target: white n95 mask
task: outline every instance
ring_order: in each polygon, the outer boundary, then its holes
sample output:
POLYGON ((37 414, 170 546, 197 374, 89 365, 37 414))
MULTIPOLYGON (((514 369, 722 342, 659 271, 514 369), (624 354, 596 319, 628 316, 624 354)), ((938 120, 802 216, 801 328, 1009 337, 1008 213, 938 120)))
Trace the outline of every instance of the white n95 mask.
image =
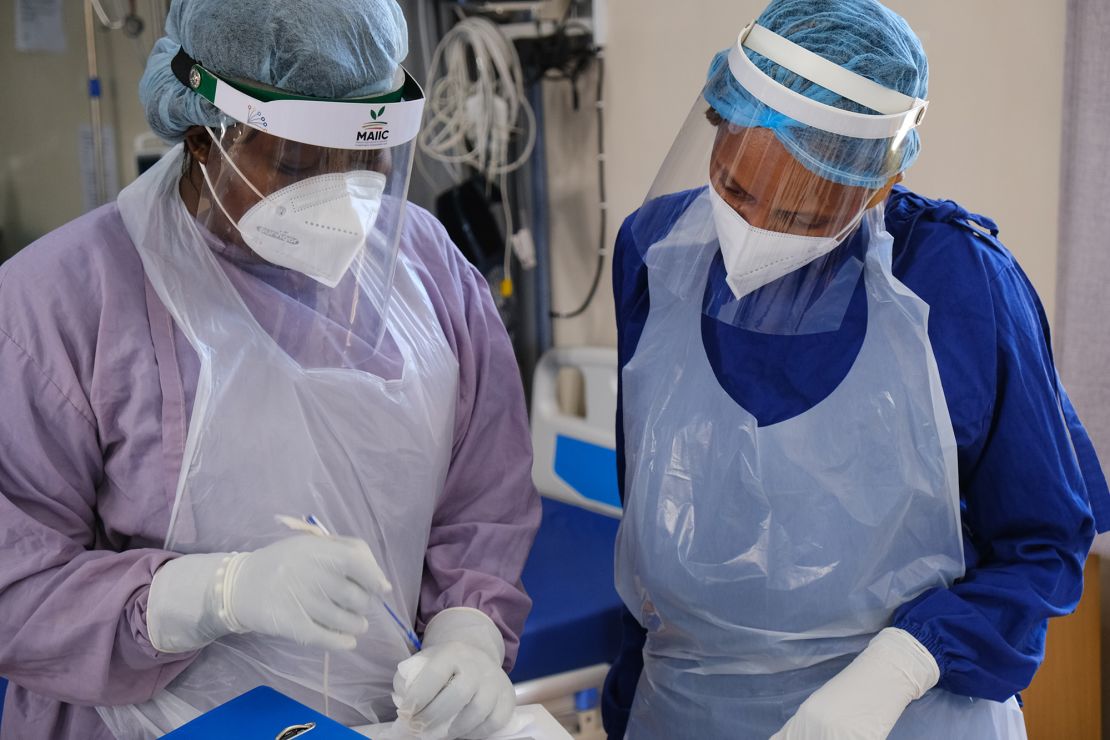
POLYGON ((720 196, 711 183, 708 188, 714 222, 727 274, 726 280, 735 297, 739 299, 772 282, 800 268, 835 249, 858 224, 862 214, 837 235, 825 237, 802 236, 759 229, 750 224, 720 196))
POLYGON ((239 231, 246 245, 261 257, 273 264, 300 272, 331 288, 339 283, 364 245, 377 220, 387 180, 383 173, 371 170, 325 174, 306 178, 267 195, 262 194, 237 166, 209 129, 209 133, 223 154, 223 159, 260 199, 236 222, 223 205, 203 163, 199 165, 213 199, 224 215, 239 231))
POLYGON ((365 243, 378 215, 386 182, 385 175, 374 170, 314 176, 290 185, 260 199, 237 223, 230 216, 215 192, 203 163, 201 169, 213 198, 228 220, 237 228, 247 246, 264 259, 276 265, 300 272, 329 287, 336 287, 365 243))
POLYGON ((330 287, 335 287, 350 267, 377 219, 386 182, 385 174, 371 171, 313 176, 266 196, 245 213, 236 225, 248 247, 271 263, 298 271, 330 287))

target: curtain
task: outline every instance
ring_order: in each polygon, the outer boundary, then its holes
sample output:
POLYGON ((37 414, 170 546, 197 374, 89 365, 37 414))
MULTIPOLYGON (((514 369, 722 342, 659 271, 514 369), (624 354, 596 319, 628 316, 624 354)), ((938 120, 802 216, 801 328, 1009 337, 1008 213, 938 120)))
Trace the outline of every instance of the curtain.
MULTIPOLYGON (((1104 471, 1110 472, 1110 44, 1110 0, 1068 0, 1063 120, 1062 174, 1056 330, 1057 365, 1070 395, 1100 455, 1104 471)), ((1110 665, 1110 568, 1103 564, 1101 590, 1101 649, 1103 674, 1110 665)), ((1104 558, 1110 558, 1110 534, 1099 536, 1094 549, 1104 558)), ((1110 680, 1101 680, 1102 707, 1110 707, 1110 680)), ((1103 712, 1103 736, 1110 738, 1110 712, 1103 712)))
POLYGON ((1058 364, 1067 389, 1098 450, 1105 470, 1110 462, 1110 44, 1110 3, 1105 0, 1069 0, 1064 91, 1062 173, 1056 340, 1058 364))

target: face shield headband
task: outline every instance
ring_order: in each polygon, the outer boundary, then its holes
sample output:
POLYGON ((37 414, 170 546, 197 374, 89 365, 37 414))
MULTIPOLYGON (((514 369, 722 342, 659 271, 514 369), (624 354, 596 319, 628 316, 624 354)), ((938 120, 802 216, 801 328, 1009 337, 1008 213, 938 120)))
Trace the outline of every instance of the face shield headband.
POLYGON ((226 79, 217 75, 192 58, 182 49, 172 61, 172 70, 179 81, 235 120, 276 137, 305 144, 336 149, 383 149, 403 145, 415 139, 419 131, 424 105, 424 95, 418 83, 402 68, 398 68, 393 91, 381 95, 333 100, 296 95, 256 83, 226 79))
POLYGON ((896 148, 909 132, 922 123, 929 101, 911 97, 886 87, 844 68, 797 44, 753 22, 740 32, 736 45, 729 51, 728 62, 732 75, 751 95, 768 107, 803 124, 834 134, 862 139, 890 139, 896 148), (764 73, 742 52, 745 47, 791 72, 850 100, 878 112, 874 115, 844 110, 815 101, 782 85, 764 73))

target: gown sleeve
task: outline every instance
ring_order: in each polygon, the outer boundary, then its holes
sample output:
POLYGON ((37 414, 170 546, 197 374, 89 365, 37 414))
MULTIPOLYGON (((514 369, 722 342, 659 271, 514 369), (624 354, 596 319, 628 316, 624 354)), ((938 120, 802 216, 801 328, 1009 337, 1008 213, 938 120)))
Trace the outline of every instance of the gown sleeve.
MULTIPOLYGON (((1043 658, 1047 620, 1073 611, 1082 593, 1084 563, 1096 530, 1091 501, 1106 502, 1108 491, 1090 442, 1057 378, 1044 311, 1028 279, 1009 255, 987 285, 994 324, 979 339, 993 350, 969 380, 991 390, 978 440, 961 450, 960 470, 967 571, 951 588, 930 590, 898 609, 893 623, 916 637, 936 657, 941 673, 939 686, 954 693, 1002 701, 1026 688, 1043 658)), ((959 381, 951 376, 945 384, 946 396, 960 393, 949 384, 959 381)))
POLYGON ((450 336, 460 366, 453 452, 443 494, 433 519, 426 556, 420 608, 420 629, 438 612, 449 607, 465 606, 479 609, 491 617, 505 637, 505 669, 512 669, 531 602, 521 583, 521 575, 541 517, 540 501, 531 479, 531 438, 521 379, 513 348, 484 278, 460 254, 437 223, 429 235, 441 241, 447 258, 447 274, 433 276, 436 282, 460 288, 442 292, 451 325, 450 336))
MULTIPOLYGON (((101 548, 98 539, 97 491, 106 479, 96 420, 79 378, 78 359, 70 359, 71 333, 87 328, 69 312, 53 310, 72 298, 44 289, 39 276, 16 271, 23 261, 18 257, 0 268, 0 616, 0 674, 27 690, 67 703, 113 705, 146 701, 187 667, 196 654, 161 655, 149 643, 146 624, 147 597, 154 572, 173 555, 160 550, 138 549, 121 552, 101 548)), ((92 306, 78 306, 81 316, 96 317, 92 306)))

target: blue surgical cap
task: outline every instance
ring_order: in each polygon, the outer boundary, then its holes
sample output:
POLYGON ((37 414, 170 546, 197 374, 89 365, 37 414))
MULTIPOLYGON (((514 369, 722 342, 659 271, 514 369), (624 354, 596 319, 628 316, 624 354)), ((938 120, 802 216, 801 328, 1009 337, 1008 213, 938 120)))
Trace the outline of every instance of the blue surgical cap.
POLYGON ((217 126, 223 117, 215 107, 181 83, 171 70, 171 62, 180 49, 219 76, 269 85, 294 94, 333 99, 386 93, 392 86, 399 62, 407 55, 407 27, 401 8, 392 0, 173 0, 166 22, 166 35, 154 45, 140 84, 140 97, 152 130, 167 141, 180 141, 188 128, 197 125, 217 126))
MULTIPOLYGON (((927 98, 928 85, 928 61, 918 38, 903 19, 876 0, 773 0, 756 21, 759 25, 865 78, 914 98, 927 98)), ((852 139, 814 131, 799 122, 766 107, 746 91, 728 70, 728 50, 718 53, 711 63, 704 99, 725 119, 736 126, 769 128, 798 160, 814 173, 840 184, 879 188, 895 175, 909 167, 917 158, 921 143, 916 129, 902 141, 852 139)), ((852 112, 874 114, 872 110, 801 77, 749 49, 743 50, 759 69, 780 84, 815 101, 852 112)))

